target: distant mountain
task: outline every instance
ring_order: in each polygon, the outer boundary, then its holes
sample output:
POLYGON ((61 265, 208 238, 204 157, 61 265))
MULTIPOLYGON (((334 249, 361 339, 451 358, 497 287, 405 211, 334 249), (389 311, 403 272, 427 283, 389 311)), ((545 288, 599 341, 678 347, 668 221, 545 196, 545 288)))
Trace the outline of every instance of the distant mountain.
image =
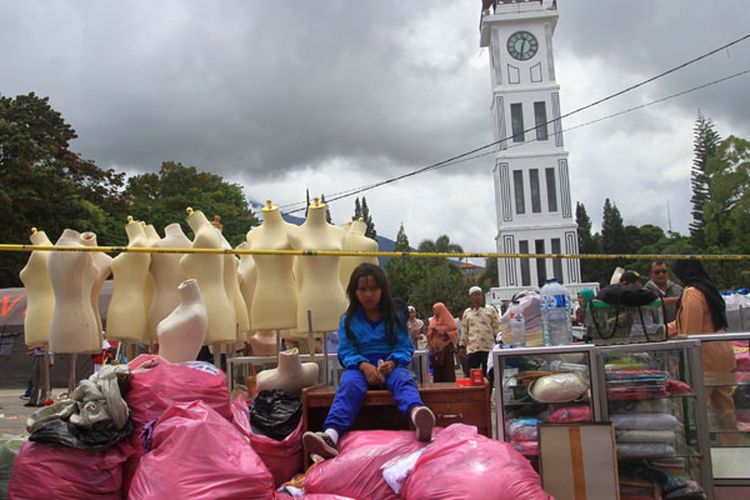
MULTIPOLYGON (((391 239, 379 235, 375 237, 378 243, 380 251, 394 251, 395 247, 395 241, 391 239)), ((300 217, 292 214, 282 213, 282 216, 285 221, 292 224, 299 225, 303 224, 305 220, 304 217, 300 217)), ((259 215, 264 205, 253 200, 250 200, 251 208, 259 215)), ((381 266, 385 265, 389 258, 387 257, 380 257, 379 260, 381 266)))

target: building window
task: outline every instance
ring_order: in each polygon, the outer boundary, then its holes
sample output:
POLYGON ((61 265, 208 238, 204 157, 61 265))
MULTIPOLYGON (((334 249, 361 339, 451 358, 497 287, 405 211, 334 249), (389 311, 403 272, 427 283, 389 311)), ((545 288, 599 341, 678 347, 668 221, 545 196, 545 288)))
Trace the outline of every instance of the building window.
MULTIPOLYGON (((545 259, 536 259, 536 268, 537 272, 538 284, 540 287, 546 282, 547 278, 546 267, 546 263, 545 259)), ((545 254, 545 243, 543 239, 541 240, 535 240, 535 254, 545 254)))
POLYGON ((520 103, 516 103, 510 105, 511 111, 511 115, 513 138, 513 142, 525 142, 524 131, 524 126, 522 104, 520 103))
MULTIPOLYGON (((554 278, 558 280, 561 283, 563 283, 563 272, 562 259, 556 257, 553 261, 553 272, 554 278)), ((551 241, 551 253, 556 254, 561 254, 561 240, 558 238, 552 238, 551 241)))
POLYGON ((546 168, 545 171, 547 191, 547 195, 548 209, 549 212, 555 212, 558 210, 557 205, 557 201, 555 175, 555 168, 546 168))
POLYGON ((524 195, 523 174, 521 170, 514 170, 513 172, 514 188, 515 198, 516 214, 525 214, 525 200, 524 195))
POLYGON ((544 141, 548 140, 548 133, 546 109, 546 103, 543 101, 539 102, 534 102, 534 109, 536 133, 536 139, 539 141, 544 141))
POLYGON ((530 169, 529 173, 530 181, 531 200, 532 206, 532 213, 541 213, 541 199, 540 188, 539 169, 530 169))
MULTIPOLYGON (((525 258, 520 259, 521 273, 521 286, 531 286, 530 267, 529 259, 525 258)), ((519 254, 529 254, 529 242, 526 240, 520 240, 519 243, 519 254)))

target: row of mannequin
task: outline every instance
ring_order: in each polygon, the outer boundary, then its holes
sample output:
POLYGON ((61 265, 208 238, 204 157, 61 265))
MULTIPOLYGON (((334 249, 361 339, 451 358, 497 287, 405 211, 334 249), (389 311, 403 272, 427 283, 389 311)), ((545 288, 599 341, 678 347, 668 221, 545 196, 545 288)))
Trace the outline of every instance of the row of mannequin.
MULTIPOLYGON (((186 279, 195 279, 207 311, 208 321, 205 343, 246 341, 250 332, 267 332, 255 336, 275 346, 275 335, 268 331, 280 330, 285 337, 297 338, 337 329, 340 316, 346 307, 344 288, 353 269, 362 262, 377 262, 375 257, 334 257, 270 255, 190 254, 124 252, 113 259, 102 252, 34 251, 20 275, 28 296, 25 325, 26 345, 49 344, 50 351, 58 353, 86 353, 100 351, 102 326, 98 305, 100 287, 112 272, 114 287, 106 318, 107 338, 135 342, 156 340, 158 326, 180 303, 179 285, 186 279)), ((360 219, 339 227, 326 222, 326 205, 317 200, 309 207, 307 219, 300 227, 284 221, 278 208, 268 201, 262 211, 263 223, 248 232, 246 239, 238 248, 258 250, 328 250, 377 251, 378 244, 364 235, 366 226, 360 219)), ((195 234, 193 242, 184 234, 179 224, 171 224, 165 228, 165 238, 160 238, 154 227, 129 218, 125 227, 129 247, 178 248, 231 248, 221 231, 199 211, 188 208, 186 221, 195 234)), ((55 246, 97 246, 96 235, 65 229, 55 246)), ((43 231, 32 230, 31 241, 33 245, 52 245, 43 231)))

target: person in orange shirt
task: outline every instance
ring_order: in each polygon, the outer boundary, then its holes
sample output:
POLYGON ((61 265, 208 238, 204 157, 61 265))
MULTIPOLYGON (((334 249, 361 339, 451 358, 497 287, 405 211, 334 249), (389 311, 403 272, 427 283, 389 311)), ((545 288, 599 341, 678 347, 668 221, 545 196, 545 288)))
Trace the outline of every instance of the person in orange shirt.
MULTIPOLYGON (((693 259, 676 261, 673 266, 673 272, 684 287, 683 293, 678 302, 676 320, 668 324, 670 337, 678 337, 723 332, 728 325, 724 300, 700 261, 693 259)), ((730 373, 736 371, 736 358, 729 342, 705 342, 701 347, 704 374, 730 373)), ((733 391, 732 387, 707 387, 706 393, 708 406, 715 414, 722 430, 736 430, 735 406, 732 396, 733 391)))

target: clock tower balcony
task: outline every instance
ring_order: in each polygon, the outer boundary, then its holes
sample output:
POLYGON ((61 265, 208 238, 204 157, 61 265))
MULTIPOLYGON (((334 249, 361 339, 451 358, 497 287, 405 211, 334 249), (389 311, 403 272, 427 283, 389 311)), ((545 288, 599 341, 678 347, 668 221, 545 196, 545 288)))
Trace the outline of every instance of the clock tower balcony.
POLYGON ((554 30, 558 16, 556 0, 483 0, 480 22, 480 47, 486 47, 490 45, 491 31, 491 25, 493 24, 523 20, 552 18, 552 29, 554 30))

